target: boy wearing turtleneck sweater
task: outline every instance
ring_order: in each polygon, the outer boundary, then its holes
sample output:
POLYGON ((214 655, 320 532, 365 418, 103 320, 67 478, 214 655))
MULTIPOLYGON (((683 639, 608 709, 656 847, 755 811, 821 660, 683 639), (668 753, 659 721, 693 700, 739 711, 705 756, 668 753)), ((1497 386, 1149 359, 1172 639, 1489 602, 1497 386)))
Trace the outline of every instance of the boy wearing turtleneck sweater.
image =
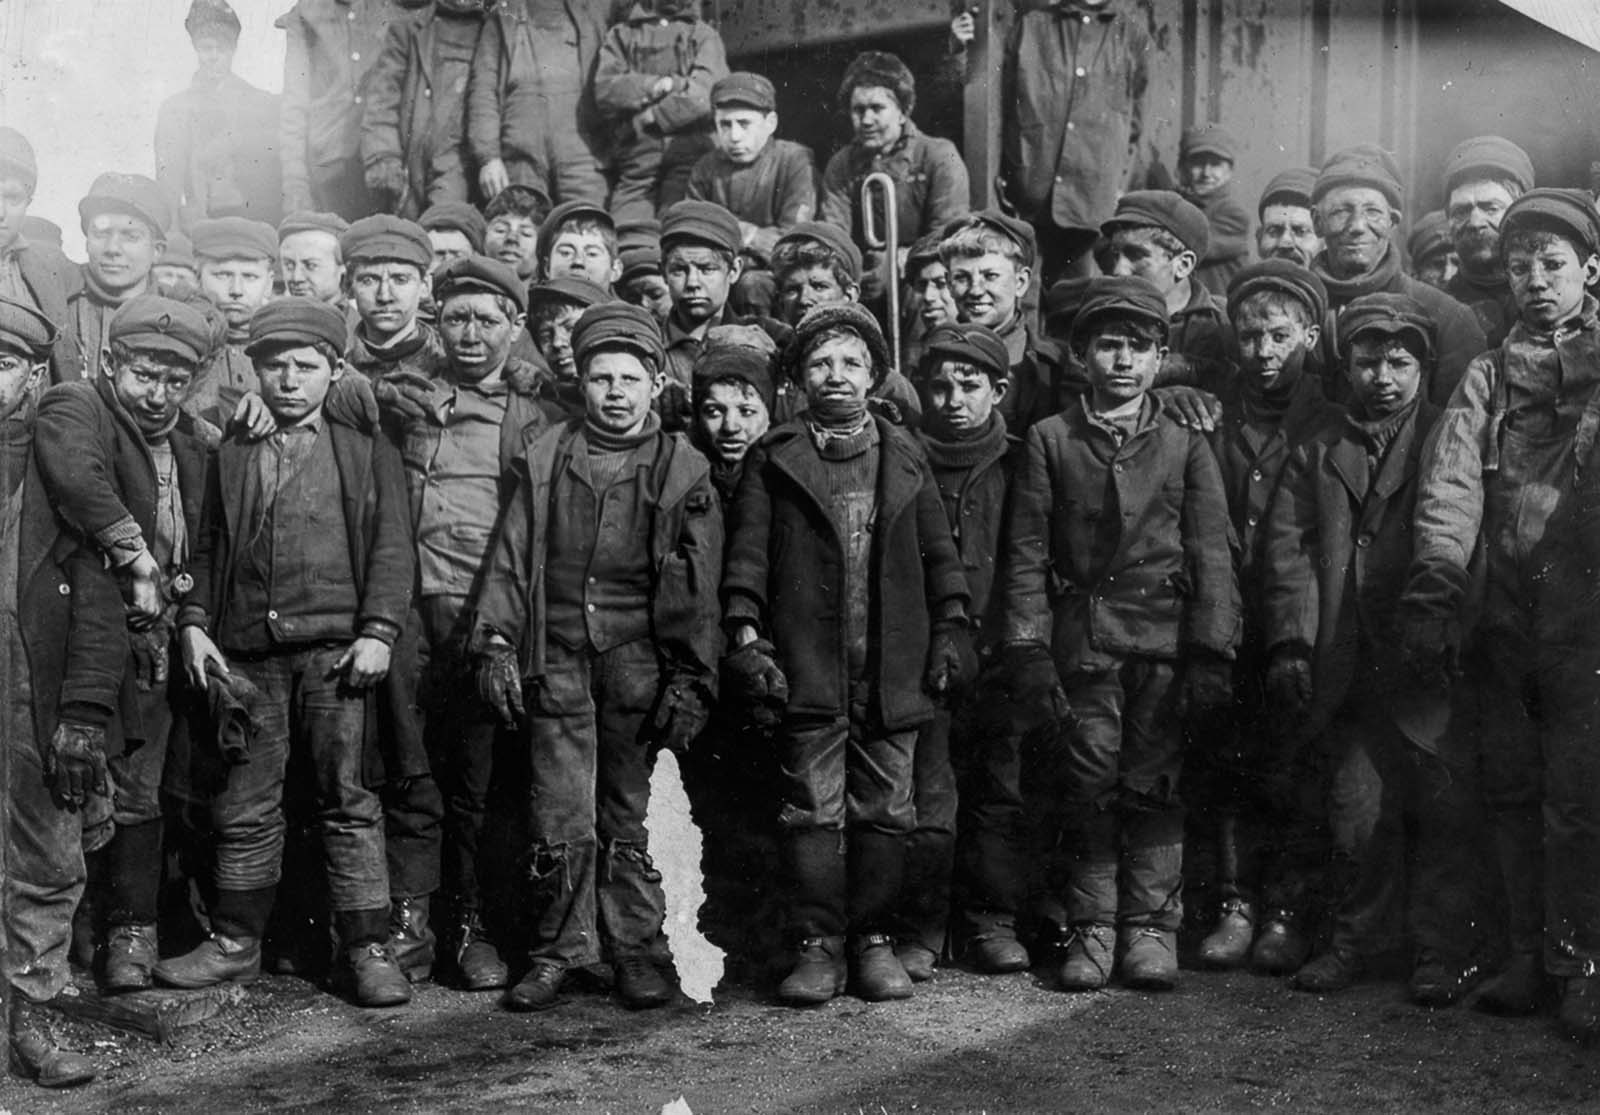
POLYGON ((1339 991, 1360 978, 1377 957, 1413 946, 1412 996, 1422 1005, 1447 1006, 1468 991, 1479 968, 1467 927, 1476 914, 1460 897, 1482 856, 1478 853, 1469 795, 1475 779, 1441 747, 1439 725, 1449 717, 1445 693, 1409 672, 1401 657, 1400 601, 1413 559, 1413 523, 1420 492, 1419 460, 1440 412, 1423 391, 1438 352, 1436 327, 1426 309, 1405 295, 1378 292, 1352 300, 1339 319, 1339 340, 1351 402, 1348 414, 1331 418, 1291 454, 1265 527, 1262 604, 1269 659, 1264 682, 1268 700, 1309 746, 1314 781, 1325 798, 1325 825, 1333 840, 1333 867, 1326 880, 1332 907, 1329 945, 1294 974, 1293 987, 1319 993, 1339 991), (1402 921, 1409 938, 1395 932, 1402 921))
POLYGON ((706 461, 682 435, 664 433, 651 405, 664 386, 665 359, 659 326, 644 308, 613 301, 586 309, 572 333, 587 413, 540 435, 513 467, 518 480, 489 556, 473 634, 480 692, 509 727, 521 723, 528 734, 532 771, 528 871, 538 902, 529 970, 505 998, 511 1010, 552 1008, 570 971, 610 960, 621 1000, 633 1009, 666 1005, 676 996, 675 973, 663 938, 664 896, 649 854, 644 821, 656 748, 685 749, 706 724, 721 644, 716 593, 722 570, 722 518, 706 461))
POLYGON ((432 244, 425 229, 413 222, 384 213, 357 220, 339 236, 340 255, 345 262, 345 284, 357 316, 346 355, 348 365, 373 380, 402 372, 427 378, 441 373, 446 363, 445 352, 436 329, 421 319, 419 312, 428 288, 427 276, 432 262, 432 244))

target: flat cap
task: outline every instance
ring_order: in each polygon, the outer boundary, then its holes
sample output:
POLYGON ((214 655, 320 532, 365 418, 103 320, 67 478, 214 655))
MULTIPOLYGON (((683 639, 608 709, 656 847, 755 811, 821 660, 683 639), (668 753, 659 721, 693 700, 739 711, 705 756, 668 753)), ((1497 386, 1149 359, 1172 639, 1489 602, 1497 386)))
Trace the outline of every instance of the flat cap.
POLYGON ((304 232, 313 231, 324 232, 338 238, 349 228, 349 223, 337 213, 301 210, 289 214, 283 218, 277 227, 277 237, 280 243, 289 236, 304 232))
POLYGON ((1238 311, 1243 302, 1252 295, 1264 291, 1274 291, 1286 294, 1301 302, 1308 310, 1311 324, 1320 326, 1328 313, 1328 297, 1325 285, 1319 277, 1305 267, 1288 260, 1275 258, 1257 262, 1238 271, 1230 282, 1227 291, 1227 310, 1230 320, 1236 321, 1238 311))
POLYGON ((196 257, 207 259, 273 259, 277 257, 279 243, 276 231, 268 223, 236 216, 203 219, 196 222, 192 229, 193 250, 196 257))
POLYGON ((346 319, 340 311, 319 299, 306 296, 288 296, 267 302, 257 310, 251 319, 246 354, 253 357, 265 348, 281 345, 307 345, 326 343, 343 354, 348 342, 346 319))
POLYGON ((566 275, 535 282, 528 289, 528 303, 530 310, 544 303, 564 303, 584 308, 615 300, 611 292, 584 278, 566 275))
POLYGON ((714 108, 723 108, 736 106, 753 108, 761 112, 772 112, 776 110, 775 90, 771 81, 763 75, 746 71, 736 71, 717 81, 711 89, 711 103, 714 108))
POLYGON ((904 269, 904 273, 908 278, 914 276, 923 265, 941 260, 939 249, 943 239, 943 232, 936 230, 922 236, 912 244, 908 251, 904 269))
POLYGON ((0 350, 17 350, 38 361, 47 358, 58 334, 57 327, 33 306, 0 296, 0 350))
POLYGON ((621 265, 620 281, 626 281, 643 274, 661 274, 662 254, 660 239, 661 223, 653 218, 647 218, 620 223, 617 228, 618 252, 621 265))
POLYGON ((1051 334, 1059 336, 1067 331, 1080 309, 1093 279, 1089 277, 1072 277, 1058 280, 1046 291, 1043 301, 1043 307, 1046 324, 1051 334))
POLYGON ((984 326, 968 323, 946 323, 935 327, 924 337, 924 350, 917 371, 923 377, 933 374, 943 360, 951 360, 976 367, 986 372, 991 378, 1002 379, 1008 375, 1010 367, 1009 354, 1004 343, 996 333, 984 326))
POLYGON ((487 223, 481 213, 473 206, 465 202, 440 202, 431 206, 420 215, 417 223, 426 231, 451 230, 463 233, 474 252, 482 253, 487 223))
POLYGON ((150 228, 157 239, 163 239, 172 222, 172 208, 165 191, 156 181, 148 176, 108 171, 98 176, 91 185, 89 192, 78 204, 82 226, 85 230, 95 216, 110 213, 126 215, 142 221, 150 228))
POLYGON ((1311 196, 1318 174, 1317 170, 1307 167, 1282 170, 1269 180, 1260 197, 1258 205, 1258 218, 1269 204, 1286 204, 1308 209, 1311 207, 1311 196))
POLYGON ((527 286, 511 266, 495 259, 481 255, 472 255, 450 261, 435 274, 433 281, 434 302, 441 308, 450 296, 466 293, 486 293, 503 295, 511 300, 519 313, 525 313, 528 305, 527 286))
POLYGON ((1103 276, 1093 278, 1087 286, 1067 340, 1076 349, 1086 343, 1089 328, 1096 320, 1109 316, 1131 317, 1167 328, 1170 322, 1164 296, 1150 281, 1136 276, 1103 276))
POLYGON ((1469 138, 1457 145, 1446 159, 1443 173, 1445 190, 1449 191, 1466 182, 1490 179, 1508 179, 1515 182, 1522 192, 1534 187, 1535 177, 1531 159, 1520 146, 1500 136, 1487 135, 1469 138))
POLYGON ((1155 227, 1168 232, 1197 256, 1204 256, 1209 244, 1209 223, 1203 211, 1174 191, 1158 190, 1137 190, 1123 195, 1118 201, 1114 215, 1101 226, 1102 234, 1109 236, 1120 227, 1155 227))
POLYGON ((887 89, 895 98, 902 112, 908 116, 913 112, 915 104, 915 80, 911 71, 896 54, 877 51, 866 51, 857 55, 848 65, 841 81, 838 93, 839 106, 847 109, 854 90, 858 87, 875 87, 887 89))
POLYGON ((737 254, 742 246, 742 234, 738 219, 725 207, 710 201, 688 199, 674 203, 661 213, 659 243, 664 258, 675 243, 690 242, 737 254))
POLYGON ((853 282, 859 283, 863 264, 861 251, 851 238, 846 230, 829 222, 802 222, 795 225, 775 243, 773 253, 775 269, 784 246, 809 240, 833 254, 845 267, 853 282))
POLYGON ((1337 328, 1339 351, 1348 352, 1350 343, 1360 335, 1374 332, 1393 336, 1412 335, 1422 343, 1426 355, 1432 356, 1436 348, 1436 326, 1432 318, 1420 304, 1406 295, 1389 292, 1378 292, 1361 296, 1348 303, 1338 316, 1337 328))
POLYGON ((37 184, 37 162, 33 146, 22 133, 12 127, 0 127, 0 178, 13 178, 23 182, 31 195, 37 184))
POLYGON ((1395 209, 1403 209, 1404 190, 1398 165, 1391 154, 1376 144, 1364 143, 1345 148, 1331 155, 1319 170, 1312 192, 1312 202, 1316 201, 1336 187, 1359 186, 1378 190, 1387 198, 1395 209))
POLYGON ((618 301, 609 301, 587 308, 574 326, 571 341, 575 361, 581 370, 593 354, 599 351, 619 348, 635 353, 652 366, 657 373, 665 367, 666 358, 660 327, 654 316, 642 307, 618 301))
POLYGON ((194 0, 184 20, 184 28, 192 39, 206 33, 219 34, 237 40, 241 33, 241 23, 233 8, 224 0, 194 0))
POLYGON ((1232 134, 1218 123, 1205 123, 1184 130, 1180 140, 1180 161, 1202 154, 1211 154, 1231 162, 1236 161, 1238 145, 1232 134))
POLYGON ((867 345, 873 362, 873 383, 881 382, 890 367, 889 349, 881 328, 873 314, 857 302, 820 304, 807 311, 796 326, 784 352, 783 365, 786 371, 796 382, 800 382, 800 369, 817 339, 828 331, 840 329, 857 334, 867 345))
POLYGON ((600 204, 590 201, 576 199, 563 202, 550 210, 540 225, 538 234, 541 254, 547 254, 550 242, 565 223, 580 219, 594 220, 615 230, 616 222, 609 212, 600 204))
POLYGON ((1590 253, 1600 250, 1600 216, 1588 192, 1575 189, 1535 188, 1517 198, 1507 210, 1500 226, 1500 250, 1503 257, 1507 249, 1509 237, 1518 225, 1541 224, 1560 228, 1590 253))
POLYGON ((748 385, 759 396, 770 412, 775 396, 775 384, 772 368, 772 354, 747 345, 722 343, 717 345, 707 344, 694 364, 692 384, 692 396, 696 404, 705 398, 711 385, 719 381, 735 380, 748 385))
POLYGON ((1031 224, 994 209, 972 211, 947 223, 941 233, 943 239, 948 240, 965 231, 972 230, 984 230, 1002 235, 1017 245, 1023 256, 1022 266, 1033 267, 1037 256, 1037 233, 1031 224))
POLYGON ((158 262, 162 266, 184 267, 192 271, 198 271, 197 256, 191 239, 181 232, 175 230, 168 235, 166 246, 158 262))
POLYGON ((394 261, 412 264, 425 273, 432 264, 432 246, 426 231, 420 224, 388 214, 377 214, 354 221, 339 238, 340 252, 344 260, 363 259, 394 261))
POLYGON ((1443 210, 1434 210, 1425 214, 1415 222, 1407 241, 1407 254, 1414 264, 1418 264, 1439 251, 1452 248, 1453 242, 1447 215, 1443 210))
POLYGON ((119 342, 137 350, 161 352, 178 357, 196 365, 203 363, 212 351, 214 336, 211 324, 200 310, 187 303, 152 294, 136 296, 118 308, 107 326, 110 341, 119 342))

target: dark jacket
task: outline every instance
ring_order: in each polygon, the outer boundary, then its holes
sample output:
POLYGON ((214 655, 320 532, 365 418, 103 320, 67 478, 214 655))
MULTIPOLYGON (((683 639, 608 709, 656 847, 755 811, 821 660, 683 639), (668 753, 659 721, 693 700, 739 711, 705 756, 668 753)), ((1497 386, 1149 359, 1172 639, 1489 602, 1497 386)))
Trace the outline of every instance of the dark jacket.
POLYGON ((1251 233, 1253 218, 1251 211, 1232 196, 1231 182, 1202 198, 1187 192, 1184 196, 1204 211, 1209 228, 1208 247, 1193 273, 1193 279, 1218 298, 1225 298, 1229 282, 1248 260, 1252 246, 1251 233))
POLYGON ((1502 274, 1488 281, 1477 281, 1459 269, 1444 287, 1445 293, 1470 309, 1486 335, 1486 348, 1496 348, 1504 341, 1513 325, 1519 320, 1520 314, 1506 277, 1502 274))
POLYGON ((1171 315, 1168 341, 1170 353, 1163 365, 1159 381, 1163 386, 1184 383, 1216 393, 1222 391, 1233 374, 1232 355, 1235 343, 1232 329, 1225 312, 1225 307, 1205 286, 1191 278, 1191 297, 1184 307, 1171 315))
POLYGON ((240 215, 276 225, 282 217, 282 181, 279 154, 279 98, 230 73, 217 84, 194 84, 161 103, 155 134, 156 177, 178 208, 178 224, 186 231, 197 221, 211 216, 240 215))
MULTIPOLYGON (((940 492, 970 594, 969 613, 976 640, 983 647, 1000 642, 1003 636, 1003 594, 994 590, 1003 546, 1002 530, 1011 478, 1022 457, 1022 440, 1009 431, 995 452, 972 466, 965 474, 952 501, 950 493, 940 492)), ((927 434, 919 435, 927 448, 927 434)))
MULTIPOLYGON (((822 178, 818 219, 848 230, 855 243, 865 246, 860 207, 860 187, 870 173, 886 172, 895 183, 898 243, 904 249, 921 236, 939 229, 970 210, 970 191, 967 169, 959 151, 950 140, 925 135, 908 118, 901 139, 886 152, 869 152, 852 141, 835 153, 828 162, 822 178)), ((869 258, 863 274, 876 266, 869 258)))
MULTIPOLYGON (((656 463, 649 482, 655 485, 654 521, 648 541, 655 578, 651 602, 652 636, 663 662, 674 670, 692 672, 713 690, 721 647, 716 591, 721 576, 724 539, 722 517, 706 461, 681 434, 657 434, 656 463)), ((491 631, 518 646, 525 678, 538 679, 544 674, 547 612, 544 582, 552 507, 551 498, 558 472, 568 467, 574 441, 585 420, 575 419, 544 431, 514 464, 515 485, 492 549, 477 608, 473 646, 480 649, 491 631)))
POLYGON ((765 267, 778 240, 795 225, 812 219, 817 209, 817 174, 811 149, 800 144, 773 138, 750 165, 737 165, 719 150, 703 155, 692 169, 687 186, 687 198, 719 203, 741 221, 755 226, 755 233, 743 247, 765 267))
POLYGON ((635 121, 647 108, 655 117, 650 129, 656 136, 712 132, 711 87, 729 72, 721 34, 710 24, 697 19, 662 19, 648 16, 630 19, 609 29, 602 45, 593 78, 594 99, 600 112, 610 121, 618 139, 619 150, 646 134, 635 121), (674 78, 673 90, 660 100, 652 100, 651 88, 662 77, 674 78))
POLYGON ((62 383, 84 378, 84 362, 74 334, 69 328, 69 297, 78 291, 82 282, 79 268, 58 249, 50 245, 30 242, 18 250, 16 257, 22 280, 30 293, 40 313, 58 327, 59 333, 51 352, 50 373, 51 383, 62 383))
MULTIPOLYGON (((845 556, 822 499, 821 461, 805 425, 797 420, 774 429, 750 450, 732 511, 727 569, 722 590, 727 625, 752 624, 773 642, 790 687, 789 716, 840 716, 849 706, 845 622, 845 556)), ((964 618, 969 592, 940 498, 922 450, 910 433, 877 418, 880 459, 871 566, 868 673, 873 710, 887 731, 905 730, 932 719, 935 709, 922 684, 934 619, 964 618)))
POLYGON ((1107 670, 1129 656, 1175 659, 1189 647, 1231 657, 1240 636, 1240 604, 1225 497, 1215 457, 1202 433, 1177 426, 1151 397, 1147 422, 1118 446, 1081 403, 1035 425, 1026 437, 1026 460, 1013 482, 1005 574, 1006 642, 1046 643, 1063 670, 1107 670))

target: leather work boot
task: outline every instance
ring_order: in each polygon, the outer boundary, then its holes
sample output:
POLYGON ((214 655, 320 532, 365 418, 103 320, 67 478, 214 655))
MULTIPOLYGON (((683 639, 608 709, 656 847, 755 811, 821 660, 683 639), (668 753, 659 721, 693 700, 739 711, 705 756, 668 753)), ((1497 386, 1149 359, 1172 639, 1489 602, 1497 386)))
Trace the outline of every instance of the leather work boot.
POLYGON ((156 981, 166 986, 187 989, 205 988, 224 982, 250 983, 261 973, 261 939, 254 937, 231 937, 215 932, 208 939, 186 954, 161 960, 154 965, 153 972, 156 981))
POLYGON ((146 989, 152 986, 153 969, 159 958, 157 938, 157 927, 153 924, 120 924, 111 928, 107 938, 102 983, 105 993, 116 993, 146 989))
POLYGON ((919 942, 907 941, 899 944, 895 949, 895 956, 908 977, 914 982, 925 982, 933 978, 937 957, 935 952, 919 942))
POLYGON ((424 982, 431 978, 432 968, 436 958, 436 937, 429 925, 430 900, 428 896, 392 899, 389 916, 387 944, 405 976, 412 982, 424 982))
POLYGON ((844 941, 840 936, 804 938, 797 946, 795 965, 780 985, 778 993, 780 1000, 791 1005, 814 1005, 826 1003, 844 990, 847 980, 846 964, 843 954, 844 941))
POLYGON ((1315 993, 1331 993, 1345 990, 1354 984, 1364 973, 1365 966, 1360 956, 1346 947, 1335 945, 1325 952, 1317 956, 1296 972, 1290 982, 1293 989, 1315 993))
POLYGON ((612 964, 618 995, 629 1009, 649 1009, 667 1005, 675 998, 676 989, 660 972, 647 954, 638 952, 625 952, 614 955, 612 964))
POLYGON ((536 959, 520 981, 506 992, 502 1003, 510 1010, 522 1012, 541 1011, 557 1005, 559 1001, 559 991, 568 972, 566 965, 547 959, 536 959))
POLYGON ((464 912, 457 930, 457 940, 454 957, 464 989, 473 991, 498 989, 506 986, 509 981, 509 972, 507 966, 495 947, 484 935, 482 924, 476 911, 469 910, 464 912))
POLYGON ((914 993, 911 980, 895 954, 892 938, 884 934, 865 934, 854 939, 852 951, 854 963, 856 991, 860 998, 870 1002, 889 1001, 909 998, 914 993))
POLYGON ((1460 1001, 1483 977, 1481 969, 1476 963, 1447 955, 1435 949, 1425 948, 1421 950, 1409 981, 1409 990, 1413 1001, 1422 1006, 1433 1008, 1449 1007, 1460 1001))
POLYGON ((1179 977, 1176 949, 1176 933, 1151 926, 1123 928, 1119 935, 1123 953, 1119 968, 1122 981, 1128 987, 1146 990, 1170 990, 1176 987, 1179 977))
POLYGON ((12 1071, 46 1088, 68 1088, 88 1083, 96 1079, 97 1069, 92 1061, 80 1054, 60 1048, 56 1043, 40 1007, 24 1000, 18 995, 13 1003, 9 1031, 10 1066, 12 1071))
POLYGON ((1254 909, 1250 903, 1238 898, 1229 898, 1222 903, 1219 919, 1215 928, 1203 941, 1199 950, 1199 958, 1206 966, 1221 969, 1232 969, 1241 966, 1250 955, 1255 927, 1254 909))
POLYGON ((1310 955, 1311 945, 1298 926, 1298 919, 1291 911, 1275 910, 1262 923, 1251 952, 1250 961, 1252 969, 1258 973, 1270 975, 1290 975, 1303 967, 1310 955))
POLYGON ((372 1008, 398 1006, 409 1002, 413 996, 411 986, 387 944, 376 941, 344 948, 337 983, 357 1006, 372 1008))
POLYGON ((1559 1025, 1570 1039, 1589 1045, 1600 1039, 1600 976, 1581 976, 1566 978, 1558 1013, 1559 1025))
POLYGON ((1518 951, 1512 954, 1506 967, 1485 983, 1476 1002, 1479 1007, 1489 1012, 1508 1015, 1527 1015, 1537 1012, 1548 997, 1550 986, 1543 969, 1542 953, 1518 951))
POLYGON ((1030 959, 1027 950, 1016 937, 1014 931, 997 931, 972 939, 968 946, 968 956, 971 964, 977 971, 988 974, 1002 974, 1028 970, 1030 966, 1030 959))
POLYGON ((1113 926, 1101 924, 1085 924, 1073 928, 1067 938, 1063 959, 1057 971, 1057 983, 1061 990, 1070 992, 1101 990, 1107 985, 1114 961, 1115 930, 1113 926))

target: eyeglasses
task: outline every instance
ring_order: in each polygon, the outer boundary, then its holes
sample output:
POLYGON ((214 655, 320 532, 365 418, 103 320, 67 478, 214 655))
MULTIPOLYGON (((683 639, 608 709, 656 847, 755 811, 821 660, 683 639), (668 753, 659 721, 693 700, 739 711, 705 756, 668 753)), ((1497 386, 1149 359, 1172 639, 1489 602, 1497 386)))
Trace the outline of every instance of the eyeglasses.
POLYGON ((1366 226, 1377 229, 1386 228, 1392 223, 1392 214, 1390 210, 1369 204, 1361 206, 1343 205, 1325 210, 1322 215, 1324 224, 1332 231, 1341 231, 1352 225, 1358 217, 1366 226))

